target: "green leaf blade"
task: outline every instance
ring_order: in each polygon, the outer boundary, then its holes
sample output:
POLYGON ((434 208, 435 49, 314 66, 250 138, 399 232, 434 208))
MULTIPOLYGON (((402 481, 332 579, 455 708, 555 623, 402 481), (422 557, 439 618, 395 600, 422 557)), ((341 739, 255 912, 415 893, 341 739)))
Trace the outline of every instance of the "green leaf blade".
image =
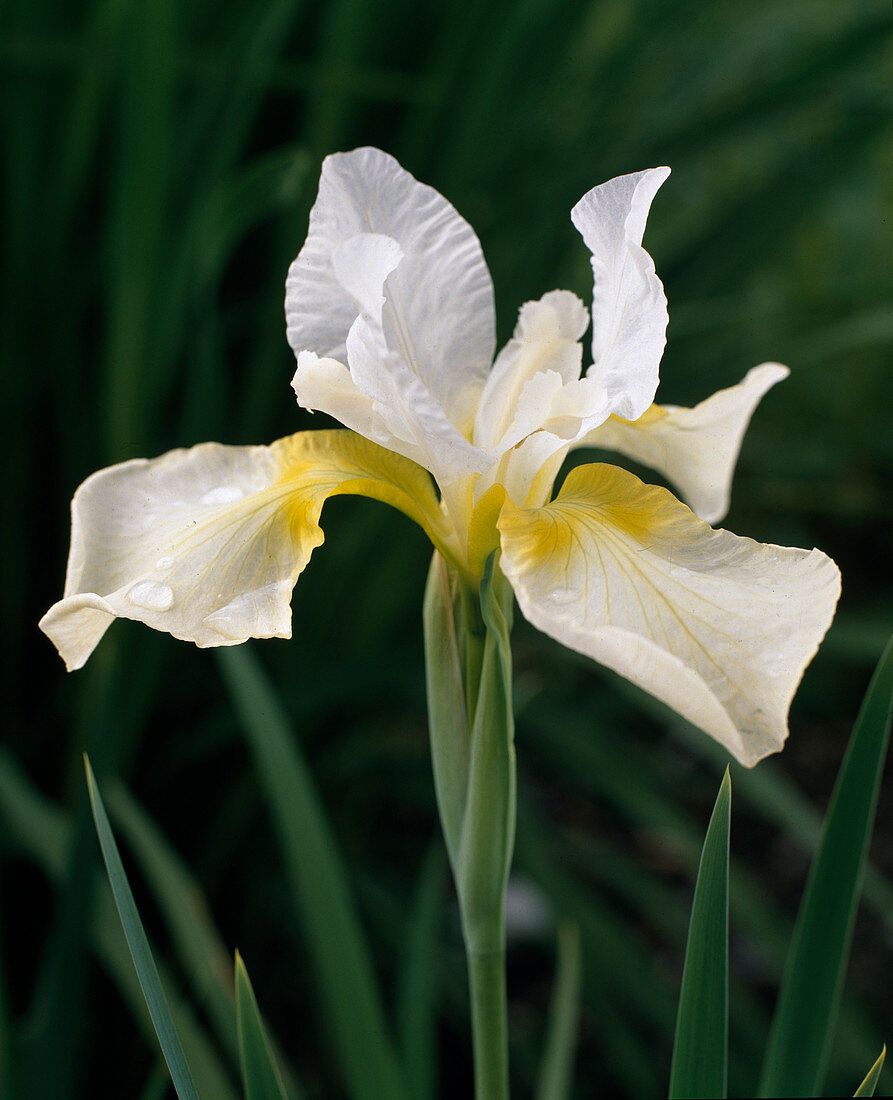
POLYGON ((891 638, 869 685, 839 774, 802 901, 786 965, 765 1059, 759 1094, 763 1096, 811 1096, 819 1093, 827 1065, 849 952, 864 867, 889 738, 893 700, 893 642, 891 638))
POLYGON ((854 1097, 869 1096, 873 1096, 885 1061, 886 1053, 886 1045, 884 1045, 880 1055, 854 1094, 854 1097))
POLYGON ((119 832, 133 856, 158 908, 166 923, 172 945, 191 984, 194 995, 206 1012, 218 1040, 236 1062, 237 1051, 230 957, 214 924, 199 883, 149 815, 122 783, 106 784, 106 802, 119 832))
POLYGON ((567 1100, 572 1095, 573 1067, 579 1021, 582 974, 582 957, 579 927, 572 920, 560 923, 557 930, 557 962, 555 987, 550 1008, 549 1023, 537 1092, 537 1100, 567 1100))
POLYGON ((409 1093, 416 1100, 434 1100, 437 1093, 437 1019, 440 977, 439 936, 446 881, 446 862, 439 841, 435 841, 429 848, 416 884, 404 935, 406 946, 404 961, 397 992, 397 1015, 401 1048, 409 1093))
POLYGON ((276 693, 248 646, 220 649, 216 658, 254 759, 260 783, 278 836, 296 907, 304 924, 307 946, 317 974, 317 983, 332 1045, 351 1100, 401 1100, 405 1095, 403 1074, 390 1037, 374 973, 369 946, 356 914, 343 865, 315 783, 276 693))
POLYGON ((237 950, 235 959, 237 1023, 243 1086, 246 1100, 288 1100, 278 1069, 275 1063, 261 1014, 241 955, 237 950))
POLYGON ((728 881, 731 784, 727 769, 721 785, 705 839, 695 888, 676 1027, 669 1091, 670 1098, 725 1097, 727 1088, 728 1022, 728 881))
POLYGON ((199 1100, 197 1092, 165 996, 147 937, 137 910, 95 778, 88 760, 85 755, 85 765, 90 802, 109 881, 133 961, 152 1021, 179 1100, 199 1100))

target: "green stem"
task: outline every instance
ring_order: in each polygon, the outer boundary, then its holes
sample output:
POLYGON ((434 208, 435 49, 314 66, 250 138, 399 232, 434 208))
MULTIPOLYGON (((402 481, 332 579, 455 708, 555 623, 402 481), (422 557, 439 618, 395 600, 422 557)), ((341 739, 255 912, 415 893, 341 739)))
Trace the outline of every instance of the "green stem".
POLYGON ((477 707, 484 652, 486 632, 482 619, 478 595, 463 585, 458 590, 458 598, 462 611, 463 629, 460 633, 462 654, 464 660, 465 688, 468 728, 472 728, 477 707))
POLYGON ((438 805, 457 890, 467 958, 471 1004, 476 1100, 508 1100, 508 1062, 504 916, 506 887, 513 848, 515 825, 515 768, 509 634, 513 596, 492 555, 486 566, 479 593, 475 593, 435 555, 429 577, 425 601, 426 659, 431 746, 438 805))
POLYGON ((478 1100, 508 1100, 507 1012, 506 1007, 505 950, 478 952, 468 948, 467 957, 471 1003, 474 1062, 475 1096, 478 1100))

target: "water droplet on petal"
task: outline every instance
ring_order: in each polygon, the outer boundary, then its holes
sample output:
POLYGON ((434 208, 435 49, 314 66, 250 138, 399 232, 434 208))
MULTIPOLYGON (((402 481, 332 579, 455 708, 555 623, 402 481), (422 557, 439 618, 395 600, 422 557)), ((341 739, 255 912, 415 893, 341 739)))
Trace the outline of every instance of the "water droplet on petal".
POLYGON ((150 611, 164 611, 170 608, 174 599, 173 590, 167 585, 152 581, 141 581, 134 585, 129 591, 127 595, 128 600, 134 605, 150 611))
POLYGON ((244 594, 204 618, 203 624, 229 640, 240 642, 246 638, 246 619, 256 618, 256 607, 251 594, 244 594))
POLYGON ((173 556, 167 556, 160 557, 155 564, 155 569, 159 571, 164 571, 170 569, 173 565, 175 560, 173 556))
POLYGON ((570 588, 556 588, 551 591, 547 597, 549 602, 557 606, 564 606, 574 602, 576 598, 576 593, 570 588))
POLYGON ((205 505, 221 505, 235 502, 242 498, 244 494, 240 487, 233 485, 217 486, 209 491, 201 498, 201 503, 205 505))
POLYGON ((202 624, 229 641, 239 643, 250 637, 287 636, 288 619, 282 620, 281 611, 275 606, 282 596, 283 582, 273 582, 265 586, 242 593, 226 604, 204 618, 202 624))

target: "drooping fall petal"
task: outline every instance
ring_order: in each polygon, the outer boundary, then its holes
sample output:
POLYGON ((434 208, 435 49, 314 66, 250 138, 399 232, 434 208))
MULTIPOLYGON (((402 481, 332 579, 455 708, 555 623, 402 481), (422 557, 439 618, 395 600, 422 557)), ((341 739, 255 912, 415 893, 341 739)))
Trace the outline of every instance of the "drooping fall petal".
POLYGON ((720 521, 728 510, 732 478, 744 435, 751 417, 760 400, 769 389, 789 374, 788 368, 776 363, 766 363, 752 369, 738 385, 717 392, 693 408, 653 405, 635 422, 612 417, 580 441, 579 445, 613 449, 659 472, 678 488, 683 498, 698 516, 709 523, 720 521))
POLYGON ((787 713, 796 687, 830 623, 840 590, 839 570, 825 554, 762 544, 708 526, 664 489, 647 486, 621 468, 598 464, 572 469, 556 499, 540 509, 520 509, 507 499, 500 517, 502 568, 514 588, 521 610, 530 622, 562 643, 599 661, 647 690, 721 742, 741 762, 749 766, 781 747, 787 735, 787 713))
POLYGON ((657 387, 659 363, 663 353, 668 316, 666 299, 651 258, 641 245, 648 213, 656 192, 669 175, 670 169, 663 167, 618 177, 590 190, 572 209, 571 219, 590 250, 594 279, 592 311, 593 329, 592 341, 593 365, 588 374, 606 389, 611 412, 626 419, 636 420, 652 403, 657 387))
POLYGON ((447 547, 448 538, 431 481, 422 468, 348 431, 300 432, 266 447, 228 447, 214 443, 173 451, 153 460, 134 460, 95 473, 78 490, 72 502, 72 539, 64 597, 48 611, 39 624, 59 650, 70 670, 82 666, 115 616, 135 619, 202 647, 237 644, 251 637, 291 636, 290 596, 298 576, 324 537, 317 521, 326 498, 345 493, 366 495, 393 504, 419 523, 435 543, 447 547))

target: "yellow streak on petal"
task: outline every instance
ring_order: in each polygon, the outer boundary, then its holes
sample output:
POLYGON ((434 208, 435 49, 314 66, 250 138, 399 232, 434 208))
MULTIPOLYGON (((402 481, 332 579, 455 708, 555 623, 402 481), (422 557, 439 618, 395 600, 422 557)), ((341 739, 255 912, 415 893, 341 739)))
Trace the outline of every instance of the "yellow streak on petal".
POLYGON ((652 426, 669 415, 668 410, 662 406, 656 403, 652 403, 638 419, 634 421, 627 420, 613 413, 609 419, 610 422, 625 425, 636 424, 639 428, 652 426))
POLYGON ((237 644, 251 637, 291 636, 290 595, 295 582, 324 536, 318 522, 325 499, 337 494, 363 494, 393 505, 416 521, 446 555, 457 557, 457 537, 443 514, 429 474, 418 465, 346 430, 300 433, 265 447, 226 447, 213 443, 171 452, 151 461, 135 460, 95 473, 76 491, 72 507, 72 542, 64 596, 40 621, 70 669, 82 666, 115 616, 135 619, 202 647, 237 644))
POLYGON ((335 429, 320 431, 300 432, 277 441, 270 448, 281 469, 276 488, 291 493, 286 502, 292 518, 292 528, 296 538, 305 538, 309 526, 315 525, 324 501, 335 495, 363 495, 391 505, 407 515, 423 528, 435 546, 450 558, 455 556, 455 537, 443 515, 430 475, 419 465, 351 431, 335 429))
POLYGON ((708 526, 664 489, 648 486, 618 467, 596 464, 573 469, 555 500, 541 508, 520 508, 507 498, 498 520, 502 543, 501 568, 513 587, 524 617, 560 642, 599 661, 649 691, 721 742, 746 766, 781 747, 787 734, 787 715, 793 693, 831 620, 841 586, 838 568, 822 553, 761 544, 708 526))
POLYGON ((467 551, 470 572, 476 582, 482 578, 486 561, 490 554, 499 547, 499 532, 497 528, 497 521, 506 499, 505 487, 499 484, 494 484, 484 492, 474 507, 469 525, 467 551))

